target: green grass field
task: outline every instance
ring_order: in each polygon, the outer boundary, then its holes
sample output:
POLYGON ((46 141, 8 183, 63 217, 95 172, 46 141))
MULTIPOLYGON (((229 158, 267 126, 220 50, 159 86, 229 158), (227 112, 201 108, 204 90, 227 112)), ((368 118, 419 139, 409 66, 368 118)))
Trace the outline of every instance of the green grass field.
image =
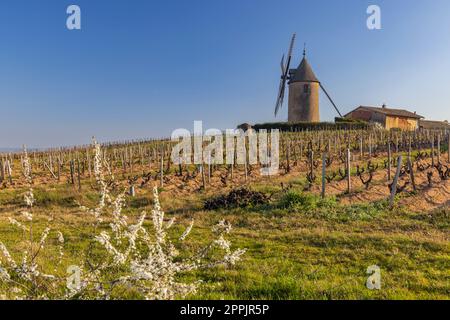
MULTIPOLYGON (((333 198, 322 200, 314 196, 302 194, 300 184, 286 193, 281 193, 268 204, 250 207, 211 211, 203 211, 202 202, 210 196, 200 193, 192 195, 189 199, 178 199, 161 194, 161 203, 168 217, 177 216, 178 226, 171 232, 178 235, 192 218, 196 221, 192 232, 185 243, 181 245, 183 250, 190 251, 206 242, 211 236, 211 226, 223 218, 232 223, 233 229, 229 238, 235 247, 248 248, 243 260, 229 270, 221 267, 183 275, 188 279, 204 281, 199 291, 190 299, 450 299, 450 272, 449 211, 445 208, 426 214, 411 213, 400 207, 389 210, 384 202, 343 206, 333 198), (375 264, 381 268, 381 290, 370 290, 366 288, 367 268, 375 264)), ((35 218, 34 231, 43 230, 50 216, 54 217, 52 227, 61 231, 66 237, 64 263, 56 266, 51 256, 56 253, 51 244, 56 240, 50 239, 49 250, 39 258, 43 266, 52 272, 55 267, 62 276, 68 266, 73 264, 86 248, 92 233, 88 216, 79 210, 76 201, 93 205, 96 199, 95 191, 85 191, 81 194, 64 185, 50 188, 35 187, 36 205, 33 212, 35 218)), ((20 216, 23 190, 1 190, 0 195, 0 238, 15 256, 19 256, 29 236, 8 223, 8 217, 20 216)), ((135 198, 128 198, 125 212, 130 218, 137 217, 142 210, 151 211, 152 203, 151 190, 139 189, 135 198)), ((279 189, 256 183, 252 189, 265 191, 279 189)), ((124 292, 118 298, 140 298, 132 292, 124 292)))

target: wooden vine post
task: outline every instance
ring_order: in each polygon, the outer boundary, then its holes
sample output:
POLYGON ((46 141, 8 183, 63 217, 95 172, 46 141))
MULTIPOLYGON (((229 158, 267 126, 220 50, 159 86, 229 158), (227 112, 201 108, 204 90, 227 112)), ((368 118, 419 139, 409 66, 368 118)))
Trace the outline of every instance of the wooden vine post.
POLYGON ((211 164, 211 155, 209 152, 208 157, 208 184, 211 184, 211 169, 212 171, 211 164))
POLYGON ((4 168, 5 170, 4 164, 2 159, 0 159, 0 182, 1 184, 4 180, 5 175, 5 171, 4 168))
POLYGON ((441 154, 441 138, 439 133, 438 132, 437 141, 437 164, 439 165, 441 162, 440 156, 441 154))
POLYGON ((80 162, 78 158, 77 161, 77 178, 78 186, 78 190, 81 191, 81 181, 80 166, 80 162))
POLYGON ((432 139, 431 144, 431 151, 432 163, 432 167, 436 166, 435 165, 435 147, 434 134, 431 139, 432 139))
POLYGON ((202 186, 203 190, 206 190, 206 181, 204 166, 203 161, 202 164, 200 166, 201 173, 202 179, 202 186))
POLYGON ((363 152, 364 152, 363 149, 363 137, 361 134, 360 141, 360 160, 362 160, 364 155, 363 152))
POLYGON ((322 199, 324 199, 326 195, 326 169, 327 153, 324 153, 322 159, 322 194, 321 192, 322 199))
POLYGON ((246 184, 248 180, 248 172, 247 157, 247 153, 245 153, 244 166, 245 182, 246 184))
POLYGON ((309 167, 309 187, 311 187, 313 183, 314 177, 314 152, 311 148, 310 154, 309 167))
POLYGON ((160 160, 160 187, 162 188, 164 185, 164 151, 163 147, 161 147, 160 160))
POLYGON ((352 189, 351 180, 351 152, 349 147, 347 150, 347 193, 350 194, 352 189))
POLYGON ((69 163, 70 169, 70 181, 73 186, 75 182, 74 177, 74 162, 72 158, 69 163))
POLYGON ((411 134, 409 137, 408 152, 407 164, 411 182, 414 191, 417 191, 417 187, 416 186, 414 172, 412 162, 412 141, 411 134))
POLYGON ((392 156, 391 145, 391 141, 388 141, 388 159, 387 172, 387 179, 389 183, 391 180, 392 162, 392 156))
POLYGON ((450 163, 450 131, 447 135, 448 143, 448 163, 450 163))
POLYGON ((286 157, 287 159, 287 166, 286 170, 288 174, 290 171, 290 140, 288 140, 287 143, 286 157))
POLYGON ((394 204, 395 197, 397 192, 397 187, 400 174, 402 166, 402 160, 403 162, 402 156, 401 154, 398 158, 396 173, 394 179, 391 189, 390 202, 390 207, 392 208, 394 204))

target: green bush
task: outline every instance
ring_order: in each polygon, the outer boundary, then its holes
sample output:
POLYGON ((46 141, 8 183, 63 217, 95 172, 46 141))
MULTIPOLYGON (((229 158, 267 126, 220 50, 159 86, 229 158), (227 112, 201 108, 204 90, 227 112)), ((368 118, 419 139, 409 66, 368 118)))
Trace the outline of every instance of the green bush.
POLYGON ((370 128, 370 124, 363 122, 347 121, 341 120, 334 123, 330 122, 321 122, 317 123, 305 122, 286 122, 270 123, 256 124, 252 126, 253 129, 258 130, 264 129, 269 130, 274 129, 278 129, 281 131, 292 132, 296 132, 308 130, 310 131, 329 130, 355 130, 366 129, 370 128))
POLYGON ((290 191, 283 195, 279 202, 279 207, 283 209, 292 209, 296 211, 300 211, 307 212, 319 209, 330 208, 337 203, 336 202, 335 199, 331 198, 321 199, 320 197, 313 195, 299 192, 295 191, 290 191))
POLYGON ((348 206, 343 206, 343 214, 339 219, 347 221, 352 220, 370 220, 379 216, 387 211, 387 205, 386 201, 380 201, 372 203, 365 203, 355 204, 348 206))
POLYGON ((383 201, 379 202, 348 205, 340 205, 335 198, 327 198, 323 199, 318 196, 310 194, 302 193, 295 191, 289 191, 281 197, 277 204, 277 209, 280 210, 285 211, 285 213, 297 213, 309 217, 321 219, 343 221, 341 222, 357 220, 370 220, 381 215, 382 213, 386 211, 386 203, 383 201))

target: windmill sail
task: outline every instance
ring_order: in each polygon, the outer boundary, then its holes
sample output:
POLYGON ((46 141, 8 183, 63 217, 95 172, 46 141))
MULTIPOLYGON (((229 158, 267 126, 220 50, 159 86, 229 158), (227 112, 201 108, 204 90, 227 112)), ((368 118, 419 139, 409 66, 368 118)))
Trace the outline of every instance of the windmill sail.
POLYGON ((287 62, 285 65, 284 60, 284 54, 281 61, 281 67, 282 73, 280 83, 275 110, 275 117, 282 106, 284 99, 286 85, 287 79, 288 81, 288 76, 290 65, 292 58, 292 54, 295 42, 296 36, 296 34, 294 33, 291 40, 288 52, 287 58, 287 62))
POLYGON ((283 53, 282 59, 280 65, 281 63, 281 74, 285 74, 285 67, 286 69, 284 61, 285 57, 285 56, 283 53))

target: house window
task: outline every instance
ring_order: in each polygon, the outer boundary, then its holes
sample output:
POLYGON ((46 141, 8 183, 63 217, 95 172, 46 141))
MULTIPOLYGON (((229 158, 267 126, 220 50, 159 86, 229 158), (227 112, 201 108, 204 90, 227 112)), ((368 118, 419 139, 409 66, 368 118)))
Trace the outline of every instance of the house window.
POLYGON ((310 85, 309 84, 305 84, 304 87, 304 93, 309 94, 310 92, 310 85))

